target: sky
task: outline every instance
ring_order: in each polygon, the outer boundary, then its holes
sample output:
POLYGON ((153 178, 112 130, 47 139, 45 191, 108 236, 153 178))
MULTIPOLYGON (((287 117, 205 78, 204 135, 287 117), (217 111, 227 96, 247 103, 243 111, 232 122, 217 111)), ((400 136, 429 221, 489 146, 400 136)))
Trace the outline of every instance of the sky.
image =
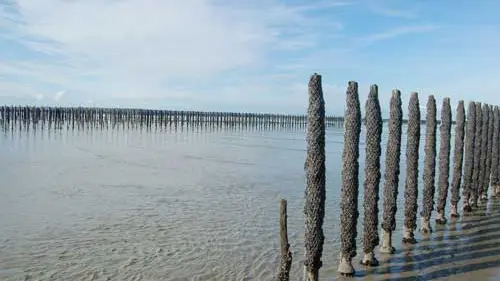
POLYGON ((422 107, 430 94, 435 96, 439 107, 444 97, 450 97, 454 107, 459 100, 471 100, 500 105, 500 44, 500 1, 493 0, 284 0, 17 0, 0 0, 0 104, 125 107, 186 110, 254 112, 301 114, 306 112, 308 99, 307 84, 312 73, 321 73, 327 115, 340 115, 344 113, 345 95, 348 81, 358 81, 361 104, 366 98, 371 84, 378 84, 381 107, 386 116, 392 89, 401 89, 405 111, 411 91, 418 91, 422 107))

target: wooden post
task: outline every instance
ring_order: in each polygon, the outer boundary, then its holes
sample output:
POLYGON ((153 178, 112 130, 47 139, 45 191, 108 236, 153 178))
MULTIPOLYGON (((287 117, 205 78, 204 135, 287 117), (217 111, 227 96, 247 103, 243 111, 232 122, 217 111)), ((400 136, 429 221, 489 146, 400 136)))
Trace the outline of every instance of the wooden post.
POLYGON ((364 231, 363 229, 364 239, 363 246, 364 256, 361 263, 367 266, 378 266, 379 264, 375 256, 374 251, 379 242, 378 229, 378 217, 379 211, 378 207, 379 195, 379 187, 381 175, 380 170, 381 143, 382 127, 383 127, 380 106, 378 96, 378 86, 373 84, 370 88, 370 92, 367 100, 365 106, 366 146, 364 196, 364 231))
MULTIPOLYGON (((325 205, 325 184, 326 180, 325 155, 325 125, 324 121, 325 113, 321 76, 316 73, 310 77, 309 86, 308 124, 307 133, 307 155, 305 165, 307 186, 306 186, 304 211, 305 217, 305 258, 304 265, 306 281, 319 281, 319 270, 323 264, 321 260, 323 249, 324 239, 324 235, 322 227, 324 221, 325 205)), ((269 124, 269 115, 267 115, 266 124, 269 124)))
POLYGON ((430 223, 430 219, 434 206, 435 180, 436 152, 436 104, 434 96, 432 94, 428 99, 427 105, 426 122, 426 129, 425 152, 424 160, 423 183, 424 187, 423 188, 422 209, 421 216, 421 224, 420 231, 425 234, 431 233, 432 229, 430 223))
POLYGON ((462 180, 463 161, 464 155, 465 112, 464 105, 464 101, 460 100, 457 108, 457 112, 455 130, 454 157, 453 155, 453 176, 451 184, 451 196, 450 217, 455 218, 459 217, 457 205, 460 199, 459 192, 462 180))
POLYGON ((280 248, 281 256, 280 265, 278 273, 277 281, 288 281, 292 262, 292 254, 290 250, 290 246, 288 242, 287 223, 287 201, 281 198, 280 205, 280 248))
POLYGON ((396 225, 396 221, 395 217, 397 209, 397 199, 399 183, 401 146, 402 124, 402 109, 401 94, 399 90, 393 90, 390 105, 389 139, 387 145, 385 167, 385 180, 383 194, 383 211, 382 232, 382 238, 380 252, 386 254, 394 254, 395 250, 392 241, 392 235, 396 225))
POLYGON ((482 103, 476 102, 475 128, 474 149, 474 162, 472 178, 472 185, 470 202, 470 206, 473 208, 477 207, 478 194, 479 182, 480 169, 481 165, 481 156, 482 134, 482 103))
POLYGON ((465 214, 472 211, 470 204, 470 200, 472 189, 472 184, 474 164, 474 154, 475 132, 476 108, 475 102, 470 102, 468 106, 467 114, 466 127, 466 135, 465 144, 464 161, 463 184, 462 192, 463 206, 463 210, 465 214))
POLYGON ((492 145, 491 174, 491 178, 492 196, 499 196, 498 191, 499 177, 499 173, 498 169, 500 148, 499 146, 500 120, 500 114, 499 107, 495 105, 494 110, 494 117, 493 132, 492 145))
POLYGON ((420 140, 421 122, 420 103, 419 105, 418 93, 414 92, 411 95, 408 110, 407 144, 406 147, 406 177, 404 199, 405 197, 405 207, 404 211, 405 215, 403 230, 403 243, 408 244, 415 244, 417 241, 414 236, 414 232, 417 226, 416 221, 418 209, 418 176, 419 172, 418 165, 420 140))
POLYGON ((340 230, 341 252, 338 272, 345 276, 351 276, 355 273, 352 264, 352 258, 356 256, 357 220, 359 216, 358 207, 359 179, 359 142, 361 127, 361 116, 358 89, 358 83, 354 81, 349 81, 346 96, 346 105, 344 135, 344 148, 342 156, 342 170, 341 175, 342 179, 341 198, 340 223, 340 230))
POLYGON ((451 138, 451 128, 452 116, 450 102, 450 98, 445 98, 443 101, 441 112, 440 137, 441 141, 440 145, 439 160, 438 194, 437 209, 436 224, 445 224, 447 221, 445 214, 445 209, 448 192, 449 182, 450 155, 451 145, 450 146, 451 138))
POLYGON ((487 166, 488 143, 488 139, 489 133, 488 134, 489 126, 489 105, 483 103, 482 112, 482 116, 481 147, 479 175, 478 180, 477 187, 477 191, 476 202, 482 203, 484 187, 484 182, 486 178, 487 166))

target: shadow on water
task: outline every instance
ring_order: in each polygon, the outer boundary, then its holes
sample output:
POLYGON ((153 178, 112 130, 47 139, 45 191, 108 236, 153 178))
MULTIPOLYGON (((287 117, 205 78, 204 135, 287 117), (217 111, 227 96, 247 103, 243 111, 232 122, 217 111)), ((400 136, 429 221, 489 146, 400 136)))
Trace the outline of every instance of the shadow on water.
MULTIPOLYGON (((369 272, 365 271, 361 271, 356 274, 361 277, 371 275, 377 275, 400 274, 407 272, 412 272, 417 273, 428 268, 450 265, 459 262, 464 262, 492 257, 500 255, 500 242, 496 242, 487 244, 469 247, 460 250, 454 249, 442 251, 435 256, 433 253, 421 255, 407 255, 403 257, 397 258, 397 261, 404 263, 400 265, 393 264, 396 259, 391 259, 388 266, 383 266, 374 270, 369 272), (429 258, 429 255, 436 259, 428 260, 424 260, 425 258, 429 258), (491 249, 496 248, 488 251, 481 251, 485 249, 491 249)), ((434 278, 444 277, 456 274, 459 272, 454 269, 447 269, 420 275, 421 280, 429 280, 428 278, 422 277, 428 275, 434 278)), ((466 265, 460 266, 462 272, 468 272, 481 269, 483 268, 477 264, 466 265)), ((405 277, 401 279, 387 279, 389 280, 415 280, 415 276, 408 279, 405 277)), ((491 267, 500 265, 500 259, 494 262, 491 267)), ((486 264, 491 264, 490 262, 486 264)))
POLYGON ((477 219, 478 215, 487 210, 495 212, 497 205, 492 203, 487 207, 479 208, 470 215, 471 221, 465 217, 461 220, 452 221, 445 226, 438 226, 437 236, 430 237, 423 239, 416 245, 403 246, 401 250, 396 255, 381 261, 379 268, 367 268, 356 273, 356 277, 362 278, 372 276, 380 276, 386 281, 432 280, 452 277, 457 275, 500 266, 500 252, 500 227, 498 223, 500 214, 489 214, 483 218, 477 219))
MULTIPOLYGON (((464 266, 459 266, 445 269, 441 269, 417 276, 399 277, 385 279, 382 281, 404 281, 427 280, 433 280, 441 278, 445 278, 458 275, 460 274, 472 272, 491 268, 500 267, 500 259, 498 260, 488 261, 484 262, 476 263, 464 266)), ((500 250, 495 252, 499 255, 500 250)))

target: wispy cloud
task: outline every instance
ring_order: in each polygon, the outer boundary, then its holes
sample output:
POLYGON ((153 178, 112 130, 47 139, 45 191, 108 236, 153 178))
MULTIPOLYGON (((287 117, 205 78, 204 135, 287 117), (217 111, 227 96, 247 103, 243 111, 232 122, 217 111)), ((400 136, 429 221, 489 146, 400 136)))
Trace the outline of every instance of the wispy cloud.
POLYGON ((433 31, 439 28, 433 25, 417 25, 415 26, 405 26, 396 28, 386 31, 379 33, 369 35, 361 38, 359 41, 362 45, 367 46, 376 43, 376 42, 393 38, 410 34, 417 33, 425 33, 433 31))
POLYGON ((498 51, 500 33, 494 12, 500 5, 492 0, 484 6, 466 2, 452 12, 446 4, 424 1, 372 0, 255 0, 251 1, 215 0, 122 0, 118 1, 82 0, 73 1, 59 0, 0 0, 0 44, 3 50, 0 65, 0 102, 17 102, 84 105, 91 101, 97 106, 158 107, 204 110, 229 110, 305 112, 307 92, 306 85, 310 74, 317 72, 323 75, 329 111, 342 114, 345 83, 350 80, 359 81, 362 94, 368 94, 368 84, 375 83, 379 85, 381 99, 389 101, 391 88, 397 87, 406 92, 417 90, 425 96, 429 93, 451 93, 451 97, 473 97, 476 92, 471 88, 481 85, 483 90, 497 93, 500 87, 492 75, 500 62, 498 51), (487 17, 490 28, 478 25, 486 21, 479 17, 487 17), (462 18, 460 25, 456 25, 456 18, 462 18), (66 94, 56 97, 62 89, 66 94))
POLYGON ((0 70, 0 75, 15 76, 25 84, 46 83, 53 89, 63 89, 84 95, 103 95, 116 98, 131 97, 174 98, 188 93, 177 89, 183 85, 202 85, 211 80, 223 81, 225 73, 241 69, 250 70, 265 69, 275 52, 297 52, 315 47, 320 39, 321 28, 330 28, 331 33, 342 30, 342 23, 331 17, 317 17, 313 13, 318 10, 333 9, 349 5, 346 1, 322 1, 311 3, 290 5, 276 0, 261 0, 253 2, 242 2, 198 0, 178 1, 131 0, 115 1, 74 1, 48 0, 43 3, 30 0, 18 0, 0 4, 0 17, 5 24, 8 40, 21 44, 27 51, 37 54, 38 60, 2 60, 0 70))
POLYGON ((54 101, 58 101, 65 95, 65 91, 59 91, 59 93, 58 91, 54 97, 54 101))
POLYGON ((384 16, 389 17, 408 19, 415 19, 419 17, 420 7, 418 4, 407 2, 409 1, 384 0, 375 1, 367 0, 366 2, 367 6, 373 13, 384 16))

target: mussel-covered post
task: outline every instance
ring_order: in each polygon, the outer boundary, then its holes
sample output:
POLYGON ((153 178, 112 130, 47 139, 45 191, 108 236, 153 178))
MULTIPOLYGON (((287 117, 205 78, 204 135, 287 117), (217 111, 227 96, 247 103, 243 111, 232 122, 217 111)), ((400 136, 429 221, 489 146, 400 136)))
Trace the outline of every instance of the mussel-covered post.
POLYGON ((476 112, 475 119, 475 127, 474 150, 474 162, 473 166, 472 183, 471 196, 470 200, 472 209, 477 207, 478 195, 479 181, 480 177, 481 159, 482 135, 482 114, 481 103, 477 102, 475 108, 476 112))
POLYGON ((437 213, 436 222, 438 224, 445 224, 447 220, 445 216, 445 209, 448 192, 449 182, 450 156, 451 144, 450 146, 451 134, 451 126, 452 116, 450 102, 450 98, 444 98, 441 111, 440 138, 439 164, 438 191, 437 213))
POLYGON ((307 185, 305 195, 305 259, 304 263, 305 269, 305 281, 315 281, 319 280, 319 270, 322 265, 321 259, 324 241, 324 235, 322 227, 324 219, 325 207, 325 184, 326 180, 325 169, 325 108, 322 87, 322 83, 321 76, 315 73, 310 79, 309 84, 308 128, 307 129, 307 156, 305 164, 307 185))
POLYGON ((487 195, 491 179, 491 173, 492 153, 493 139, 494 121, 494 117, 493 108, 490 104, 490 106, 488 106, 488 138, 487 144, 486 163, 486 169, 483 186, 483 191, 482 198, 481 198, 483 201, 488 199, 487 195))
POLYGON ((433 231, 430 225, 430 219, 433 208, 435 188, 436 141, 436 102, 434 96, 430 95, 427 103, 426 126, 425 154, 424 161, 423 184, 424 184, 423 191, 423 197, 421 217, 421 227, 420 229, 422 233, 429 233, 433 231))
POLYGON ((414 244, 417 242, 414 236, 414 232, 417 226, 416 221, 417 217, 418 205, 418 164, 419 154, 421 114, 419 101, 417 93, 412 93, 410 99, 408 109, 408 123, 407 134, 406 157, 406 177, 404 199, 405 197, 405 215, 403 231, 403 243, 414 244))
POLYGON ((453 160, 453 175, 451 185, 451 198, 450 215, 453 219, 459 217, 457 206, 460 199, 460 195, 459 191, 461 184, 463 164, 464 153, 465 113, 464 102, 462 99, 458 104, 457 109, 455 131, 454 145, 453 160))
POLYGON ((357 82, 349 81, 346 96, 346 108, 344 126, 344 148, 342 156, 342 170, 341 174, 342 182, 341 194, 340 227, 341 249, 340 262, 338 272, 344 275, 351 275, 355 272, 352 263, 352 259, 356 254, 357 219, 359 215, 358 210, 359 174, 359 144, 361 125, 361 116, 357 82))
POLYGON ((280 202, 280 250, 281 256, 280 265, 278 273, 277 281, 288 281, 292 262, 292 254, 290 250, 290 246, 288 242, 287 223, 287 201, 283 199, 280 202))
POLYGON ((382 126, 382 122, 381 111, 378 96, 378 86, 373 84, 370 88, 370 92, 365 105, 366 147, 364 195, 364 256, 361 264, 369 266, 377 266, 378 262, 374 254, 374 248, 379 244, 378 227, 378 215, 379 185, 381 176, 380 171, 381 142, 382 126))
POLYGON ((475 133, 476 107, 475 102, 469 102, 467 113, 466 130, 465 149, 464 156, 464 160, 463 189, 462 187, 463 211, 466 212, 471 212, 470 200, 472 189, 472 182, 474 166, 474 153, 475 133))
POLYGON ((481 114, 482 112, 482 116, 481 143, 480 161, 479 172, 479 176, 477 186, 477 193, 476 202, 482 202, 483 196, 484 187, 484 183, 486 176, 487 168, 487 156, 488 152, 487 150, 488 146, 488 142, 489 112, 489 107, 487 104, 483 104, 481 114))
POLYGON ((395 229, 396 225, 395 215, 397 210, 397 200, 399 180, 400 168, 401 140, 402 130, 402 109, 401 94, 399 90, 393 90, 390 105, 389 134, 386 153, 385 168, 385 180, 383 194, 384 198, 383 205, 382 238, 382 243, 380 249, 381 253, 392 254, 396 251, 392 244, 392 233, 395 229))
POLYGON ((492 152, 491 169, 491 179, 492 195, 497 197, 499 190, 498 186, 499 178, 499 170, 498 172, 499 164, 499 157, 500 149, 499 145, 500 115, 500 111, 497 105, 496 107, 495 105, 494 110, 493 121, 494 119, 493 130, 492 152))

